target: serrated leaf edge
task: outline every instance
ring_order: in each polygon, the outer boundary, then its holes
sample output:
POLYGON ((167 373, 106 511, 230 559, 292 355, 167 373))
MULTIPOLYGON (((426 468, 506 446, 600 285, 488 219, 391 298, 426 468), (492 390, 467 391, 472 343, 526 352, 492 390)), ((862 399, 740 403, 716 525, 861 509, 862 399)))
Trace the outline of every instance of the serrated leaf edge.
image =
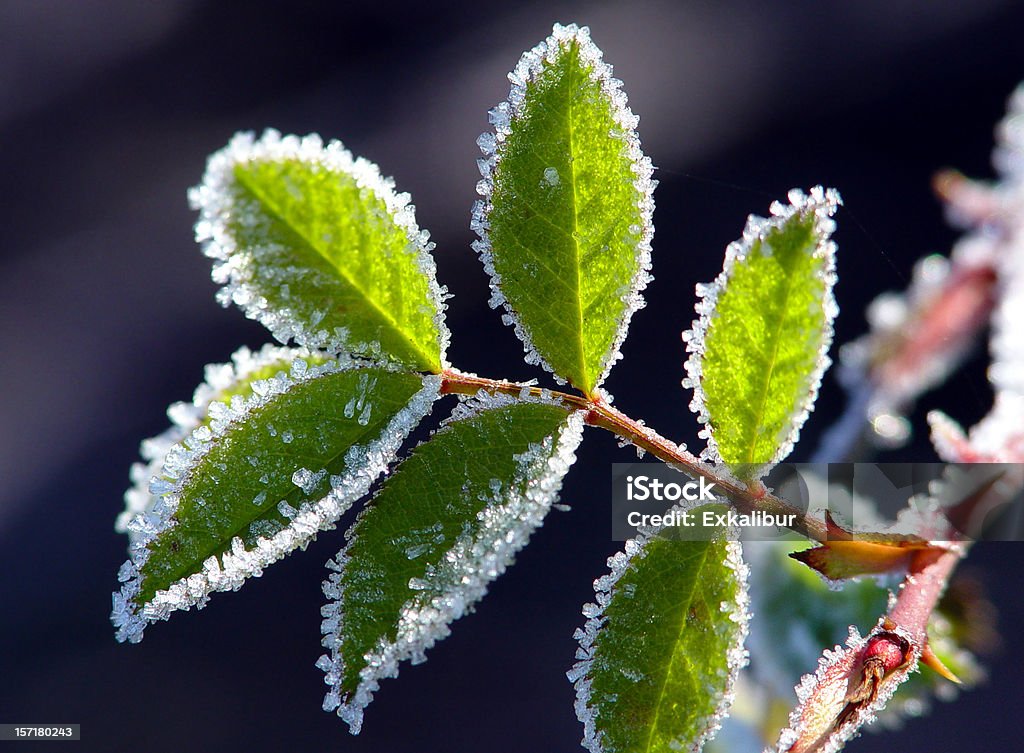
POLYGON ((815 233, 819 240, 814 253, 825 260, 821 273, 825 288, 822 304, 825 321, 822 339, 814 369, 808 376, 808 392, 793 409, 788 430, 777 440, 778 448, 770 461, 755 469, 754 477, 761 477, 791 452, 799 437, 801 429, 813 408, 824 372, 833 363, 828 355, 834 333, 833 322, 839 310, 832 291, 836 280, 835 257, 837 247, 831 237, 836 225, 831 218, 843 201, 837 190, 814 186, 807 195, 797 187, 787 192, 788 206, 776 201, 770 205, 770 217, 766 218, 751 214, 748 218, 741 239, 728 244, 722 271, 712 283, 696 285, 697 302, 695 309, 698 316, 690 328, 682 334, 689 355, 684 364, 687 376, 682 382, 683 388, 693 388, 693 397, 689 405, 703 427, 697 435, 708 442, 701 454, 701 459, 718 464, 723 462, 715 440, 706 405, 706 395, 702 383, 702 365, 707 333, 714 319, 717 300, 726 288, 736 264, 742 262, 752 250, 755 243, 764 240, 770 231, 782 228, 794 215, 813 212, 815 219, 815 233))
POLYGON ((515 334, 523 344, 526 363, 540 365, 560 384, 567 383, 536 349, 527 330, 501 290, 502 280, 495 267, 489 235, 489 216, 492 209, 493 176, 501 159, 501 148, 511 131, 512 123, 522 116, 528 84, 535 82, 547 63, 553 63, 572 41, 578 43, 581 59, 591 67, 590 79, 599 85, 611 104, 614 120, 622 128, 622 138, 636 177, 634 185, 640 195, 638 206, 641 216, 641 227, 637 244, 638 266, 628 292, 622 297, 625 307, 618 324, 617 333, 595 384, 595 389, 603 383, 614 364, 622 358, 621 350, 632 315, 646 305, 641 292, 651 280, 651 243, 654 232, 653 216, 654 206, 653 192, 658 182, 652 178, 653 168, 650 158, 643 154, 636 128, 639 118, 630 111, 621 81, 612 77, 612 67, 603 61, 603 52, 591 41, 589 27, 555 24, 551 35, 523 55, 508 77, 511 83, 508 98, 489 111, 488 117, 495 130, 484 132, 476 141, 485 158, 476 160, 482 178, 477 184, 477 192, 482 198, 475 202, 472 211, 470 227, 480 238, 471 244, 479 256, 489 279, 491 294, 488 303, 492 309, 504 308, 503 323, 513 327, 515 334))
MULTIPOLYGON (((596 602, 584 605, 582 612, 588 619, 584 626, 575 632, 574 637, 578 642, 577 661, 567 675, 576 692, 575 708, 578 719, 584 726, 583 746, 592 753, 606 753, 599 728, 599 711, 591 706, 591 672, 595 650, 594 645, 605 622, 604 611, 612 599, 615 586, 633 561, 645 557, 648 542, 666 528, 640 527, 638 536, 625 542, 623 550, 608 558, 607 563, 610 572, 594 581, 596 602)), ((730 617, 738 626, 736 637, 726 656, 728 674, 725 686, 714 713, 705 720, 703 733, 694 741, 678 741, 680 751, 686 745, 695 753, 718 731, 735 697, 735 685, 740 672, 748 661, 748 653, 744 647, 749 628, 750 612, 747 586, 749 571, 742 555, 742 546, 738 541, 730 539, 726 541, 727 550, 725 565, 736 574, 738 587, 736 604, 730 605, 730 617)))
POLYGON ((267 344, 254 354, 247 346, 243 346, 230 356, 230 362, 207 364, 204 369, 204 380, 195 390, 191 402, 179 401, 170 405, 166 411, 172 425, 160 434, 142 441, 139 450, 142 462, 134 462, 130 469, 131 486, 124 494, 125 508, 115 521, 115 531, 127 534, 132 544, 140 535, 128 524, 138 516, 152 511, 159 497, 149 492, 150 481, 162 475, 164 460, 169 449, 183 440, 201 425, 211 403, 233 386, 246 380, 261 369, 275 363, 282 363, 282 371, 288 371, 292 360, 309 358, 313 352, 303 348, 288 348, 267 344))
MULTIPOLYGON (((361 728, 364 710, 371 701, 382 679, 397 677, 400 661, 411 660, 415 665, 426 660, 426 650, 450 634, 450 623, 465 615, 486 593, 488 585, 505 571, 518 551, 526 545, 533 531, 540 526, 558 495, 564 476, 575 460, 584 425, 583 412, 569 413, 556 438, 549 437, 517 457, 520 469, 510 485, 498 492, 479 515, 481 526, 476 536, 463 535, 439 561, 441 570, 434 573, 449 582, 456 579, 462 584, 461 588, 427 600, 412 598, 401 607, 395 641, 389 641, 382 637, 375 648, 364 656, 367 665, 361 670, 358 688, 343 699, 340 684, 346 662, 340 652, 345 619, 341 604, 344 589, 343 576, 350 561, 344 549, 326 565, 332 572, 323 583, 323 591, 329 602, 322 608, 322 644, 331 653, 322 655, 315 665, 325 672, 325 683, 330 686, 323 703, 324 711, 333 711, 348 724, 351 734, 358 734, 361 728), (508 493, 523 483, 527 484, 526 495, 508 493), (507 527, 509 515, 516 519, 516 527, 507 527)), ((503 400, 479 405, 473 414, 506 405, 503 400)), ((428 588, 428 583, 416 584, 410 583, 410 588, 428 588)), ((350 538, 358 523, 346 534, 350 538)))
MULTIPOLYGON (((337 327, 334 333, 321 329, 314 332, 288 308, 276 309, 246 280, 253 262, 238 246, 229 230, 228 221, 235 206, 231 190, 236 184, 234 169, 237 165, 253 162, 277 162, 294 159, 354 178, 359 187, 368 189, 383 202, 392 219, 407 234, 408 252, 415 255, 417 265, 427 279, 429 300, 434 310, 433 318, 438 334, 441 369, 449 367, 446 357, 450 336, 444 317, 447 289, 438 285, 429 232, 418 227, 409 193, 396 193, 394 179, 382 176, 376 164, 361 157, 356 159, 339 140, 329 140, 325 146, 319 134, 282 136, 276 129, 266 129, 258 140, 252 132, 237 132, 227 146, 209 156, 202 183, 188 191, 189 206, 201 214, 195 226, 195 237, 205 255, 214 260, 212 279, 222 286, 217 295, 218 302, 225 307, 233 302, 241 308, 247 317, 260 322, 282 343, 292 341, 309 348, 341 353, 372 349, 373 343, 354 342, 346 329, 337 327)), ((367 352, 377 358, 387 360, 387 354, 367 352)))
POLYGON ((264 568, 312 540, 319 531, 332 529, 336 520, 367 492, 375 479, 388 468, 408 433, 425 417, 440 394, 441 377, 432 375, 421 376, 423 386, 391 420, 378 439, 363 445, 353 445, 346 453, 346 472, 330 478, 331 491, 315 504, 304 503, 296 512, 288 526, 272 536, 258 538, 255 547, 247 549, 239 536, 232 539, 230 552, 204 560, 202 571, 176 581, 143 605, 136 602, 142 582, 140 569, 149 558, 149 543, 176 524, 173 515, 192 472, 220 438, 231 429, 246 420, 250 413, 300 384, 331 373, 358 367, 356 363, 329 362, 310 368, 305 361, 296 358, 290 371, 268 379, 248 399, 237 395, 230 405, 214 402, 210 407, 211 422, 206 432, 201 429, 167 451, 162 464, 163 478, 155 478, 150 491, 160 497, 152 510, 135 517, 128 527, 138 535, 130 547, 130 557, 117 573, 123 588, 113 594, 111 618, 118 641, 139 642, 148 623, 168 619, 173 611, 205 606, 212 592, 238 590, 247 578, 260 576, 264 568))

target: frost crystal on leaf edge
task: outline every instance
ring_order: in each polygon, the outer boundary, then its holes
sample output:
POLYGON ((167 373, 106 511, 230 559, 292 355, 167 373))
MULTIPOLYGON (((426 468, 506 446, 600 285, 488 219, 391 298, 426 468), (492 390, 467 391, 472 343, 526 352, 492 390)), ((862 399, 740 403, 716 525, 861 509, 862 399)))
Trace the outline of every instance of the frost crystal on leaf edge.
POLYGON ((192 471, 218 440, 252 413, 301 383, 342 370, 357 368, 360 364, 350 361, 332 361, 313 367, 296 358, 289 373, 281 372, 265 381, 246 399, 236 395, 231 404, 212 403, 210 425, 201 437, 197 431, 186 440, 169 448, 161 463, 162 478, 154 478, 153 491, 160 495, 153 509, 136 516, 128 526, 136 535, 130 546, 130 558, 122 565, 117 578, 125 585, 113 594, 111 618, 118 641, 140 642, 147 623, 168 619, 172 611, 204 607, 213 592, 239 589, 247 578, 260 576, 264 568, 312 540, 319 531, 332 529, 334 523, 352 504, 367 493, 374 480, 387 469, 408 433, 426 416, 440 393, 441 376, 422 376, 423 388, 392 418, 378 439, 365 445, 355 445, 346 452, 346 472, 330 478, 331 492, 314 504, 305 503, 292 515, 290 525, 269 537, 259 537, 254 548, 246 549, 240 537, 233 538, 230 551, 206 559, 201 572, 194 573, 157 592, 147 604, 135 603, 142 581, 140 570, 149 557, 149 543, 176 524, 172 518, 192 471))
POLYGON ((303 348, 286 348, 268 344, 255 353, 244 345, 231 355, 231 362, 207 364, 204 370, 204 380, 196 389, 191 402, 175 402, 168 408, 167 415, 173 424, 161 434, 143 441, 139 447, 143 462, 135 462, 130 469, 131 487, 124 493, 125 508, 115 521, 115 531, 128 534, 130 543, 134 543, 141 534, 129 527, 129 523, 138 516, 152 511, 159 497, 149 490, 151 480, 162 475, 164 460, 171 447, 181 442, 201 425, 212 402, 217 401, 229 389, 248 379, 251 375, 268 366, 279 362, 282 372, 288 372, 295 359, 305 360, 315 354, 303 348))
MULTIPOLYGON (((409 659, 416 664, 426 660, 425 651, 450 634, 450 623, 465 615, 470 608, 486 594, 488 584, 504 572, 517 552, 525 546, 534 530, 540 526, 558 495, 563 477, 575 460, 575 451, 581 441, 584 423, 582 411, 569 414, 556 438, 549 437, 517 457, 519 469, 513 481, 478 514, 479 526, 474 533, 463 535, 427 574, 426 580, 435 579, 443 583, 459 583, 459 587, 430 598, 412 598, 401 608, 395 641, 380 639, 375 649, 367 653, 357 689, 343 700, 339 684, 344 672, 344 659, 340 653, 345 618, 341 608, 344 573, 349 561, 344 549, 326 565, 332 572, 323 584, 324 593, 329 601, 322 609, 322 645, 331 652, 321 656, 315 665, 325 672, 325 683, 330 686, 323 703, 324 710, 333 711, 348 724, 351 734, 358 734, 361 728, 364 708, 371 702, 381 679, 397 677, 401 661, 409 659), (525 486, 525 495, 517 490, 525 486)), ((477 404, 474 412, 503 406, 507 402, 497 398, 477 404)))
POLYGON ((482 178, 476 186, 481 198, 473 206, 470 227, 480 238, 472 243, 488 275, 491 292, 489 304, 492 309, 504 308, 503 322, 513 327, 516 335, 524 345, 526 363, 542 365, 561 384, 566 383, 537 351, 528 332, 501 290, 502 280, 495 267, 489 235, 489 216, 492 209, 493 176, 501 160, 501 149, 516 119, 522 116, 528 87, 537 79, 546 64, 554 62, 569 43, 576 41, 582 62, 590 68, 590 79, 599 85, 609 102, 635 176, 634 186, 639 194, 638 206, 641 216, 641 227, 636 247, 638 266, 629 290, 621 297, 625 306, 619 322, 616 336, 607 354, 595 387, 603 382, 616 362, 622 358, 621 346, 625 339, 632 315, 646 304, 641 294, 651 279, 651 243, 654 232, 653 217, 654 205, 653 192, 658 182, 652 178, 653 168, 650 158, 643 154, 636 130, 639 118, 629 109, 621 81, 612 77, 612 67, 603 61, 603 52, 591 41, 589 27, 555 24, 551 35, 531 50, 524 52, 519 62, 508 76, 511 86, 508 98, 488 113, 494 132, 484 132, 476 141, 485 157, 477 161, 482 178))
MULTIPOLYGON (((599 711, 591 706, 591 674, 595 653, 594 645, 605 622, 604 611, 614 595, 614 588, 633 560, 646 557, 646 544, 665 529, 658 527, 640 527, 638 536, 625 542, 624 549, 608 558, 607 563, 610 572, 594 581, 596 602, 584 605, 582 612, 588 619, 583 628, 577 630, 574 635, 580 647, 577 651, 577 662, 566 675, 576 690, 575 708, 578 719, 584 726, 583 746, 592 753, 606 753, 599 728, 599 711)), ((677 740, 679 751, 689 742, 691 751, 699 751, 717 732, 734 699, 736 680, 749 658, 744 646, 749 627, 750 614, 747 587, 748 569, 743 557, 741 544, 735 540, 727 540, 726 566, 735 573, 738 585, 736 603, 730 606, 730 617, 739 627, 735 641, 727 653, 728 678, 715 712, 704 721, 704 730, 698 739, 691 741, 677 740)), ((686 509, 678 504, 674 509, 686 509)))
POLYGON ((429 300, 434 310, 433 319, 438 332, 441 368, 449 366, 445 355, 451 338, 444 319, 447 290, 438 284, 428 231, 419 229, 409 193, 396 193, 393 179, 382 176, 376 164, 361 157, 355 159, 339 140, 330 140, 325 146, 318 134, 283 136, 275 129, 266 129, 258 140, 252 132, 238 132, 226 146, 209 157, 202 183, 188 191, 189 204, 201 214, 195 226, 195 236, 206 256, 214 259, 213 280, 223 286, 216 297, 223 307, 235 302, 249 318, 259 321, 283 344, 292 340, 307 347, 337 353, 366 351, 367 356, 380 360, 388 360, 386 355, 379 352, 379 344, 353 342, 347 329, 338 328, 332 333, 325 330, 315 331, 289 308, 275 309, 248 281, 254 260, 238 246, 228 227, 229 219, 237 209, 232 190, 236 182, 233 168, 243 163, 295 160, 351 177, 359 187, 367 189, 383 202, 391 218, 405 233, 408 239, 407 252, 415 255, 418 267, 427 279, 429 300))
POLYGON ((699 299, 695 307, 698 317, 682 336, 689 356, 684 365, 688 376, 682 381, 683 388, 693 388, 693 397, 689 406, 704 426, 698 435, 707 440, 707 448, 701 452, 701 459, 717 464, 722 462, 707 410, 702 368, 707 333, 714 319, 717 300, 728 284, 734 265, 744 261, 756 242, 764 240, 770 231, 782 228, 796 214, 813 212, 815 219, 814 232, 818 239, 813 255, 825 259, 820 278, 826 283, 821 305, 825 318, 820 347, 815 367, 807 377, 808 392, 793 409, 786 434, 777 439, 778 448, 771 460, 761 466, 754 477, 762 476, 791 452, 797 441, 802 427, 813 408, 824 372, 832 364, 828 354, 834 334, 833 322, 839 310, 832 291, 837 277, 835 266, 836 243, 830 237, 835 228, 832 216, 842 202, 838 191, 817 186, 807 194, 795 188, 788 192, 788 206, 776 201, 770 207, 771 218, 764 218, 753 214, 748 217, 741 239, 728 244, 722 271, 711 284, 697 284, 696 294, 699 299))

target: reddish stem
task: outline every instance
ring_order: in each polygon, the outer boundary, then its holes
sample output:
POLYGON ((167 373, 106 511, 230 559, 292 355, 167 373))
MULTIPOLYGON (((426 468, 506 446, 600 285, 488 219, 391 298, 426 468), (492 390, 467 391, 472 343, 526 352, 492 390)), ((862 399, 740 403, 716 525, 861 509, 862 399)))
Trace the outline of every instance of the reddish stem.
POLYGON ((949 549, 928 549, 917 553, 901 586, 888 617, 896 626, 908 632, 915 646, 923 648, 927 638, 926 628, 929 618, 944 590, 950 576, 960 559, 966 554, 967 548, 965 544, 953 544, 949 549))
POLYGON ((688 474, 703 477, 714 484, 741 512, 747 513, 759 510, 777 516, 795 516, 791 530, 822 543, 828 541, 828 531, 823 521, 812 518, 783 500, 767 492, 760 482, 747 485, 700 461, 696 456, 621 412, 603 400, 499 380, 495 380, 461 373, 455 370, 447 370, 442 373, 442 394, 459 394, 472 395, 482 391, 492 394, 505 394, 518 397, 525 388, 532 397, 544 395, 568 408, 586 411, 585 419, 588 424, 607 430, 666 463, 688 474))

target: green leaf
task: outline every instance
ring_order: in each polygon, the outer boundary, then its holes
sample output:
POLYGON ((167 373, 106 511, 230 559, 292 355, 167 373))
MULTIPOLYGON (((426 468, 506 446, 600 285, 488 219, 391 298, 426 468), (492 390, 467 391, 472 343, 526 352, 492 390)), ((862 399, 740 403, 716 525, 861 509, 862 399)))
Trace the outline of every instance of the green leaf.
POLYGON ((141 514, 152 512, 160 498, 149 491, 151 479, 164 476, 163 463, 169 449, 184 440, 199 428, 210 424, 209 407, 214 402, 229 403, 235 395, 247 400, 253 393, 252 384, 290 371, 293 361, 300 358, 309 366, 320 365, 334 359, 322 353, 266 345, 254 355, 245 345, 232 355, 230 363, 208 364, 205 369, 205 380, 195 391, 192 402, 179 402, 171 405, 167 412, 173 424, 160 435, 143 441, 139 450, 144 462, 133 464, 130 475, 133 485, 125 494, 125 509, 115 522, 115 531, 127 534, 133 544, 141 534, 129 526, 130 522, 141 514))
POLYGON ((292 137, 268 130, 255 142, 251 133, 237 134, 227 147, 211 156, 202 184, 190 192, 191 205, 201 212, 195 232, 207 255, 215 259, 214 280, 225 285, 217 295, 223 306, 233 301, 251 318, 259 320, 282 342, 293 340, 308 347, 389 362, 416 370, 439 372, 444 366, 448 332, 443 320, 444 292, 437 284, 427 231, 418 230, 408 194, 395 194, 392 180, 382 178, 375 164, 355 158, 336 140, 323 146, 318 136, 292 137))
POLYGON ((288 372, 250 383, 248 396, 234 395, 229 403, 210 403, 208 425, 199 427, 160 459, 161 476, 154 478, 149 491, 161 497, 155 506, 129 524, 137 535, 119 578, 125 586, 115 595, 112 616, 119 640, 139 641, 147 623, 168 617, 171 611, 204 605, 213 591, 237 590, 246 578, 260 575, 263 568, 313 539, 319 530, 329 529, 387 467, 407 434, 424 416, 439 393, 440 379, 335 361, 312 367, 297 357, 288 372))
POLYGON ((331 688, 324 699, 324 710, 336 710, 354 735, 360 730, 363 712, 383 678, 396 676, 400 661, 422 662, 429 647, 449 634, 449 623, 465 614, 486 592, 488 584, 501 574, 544 518, 555 498, 582 435, 582 415, 553 404, 488 398, 468 409, 463 405, 443 429, 418 447, 388 480, 348 534, 350 544, 327 566, 335 571, 323 585, 329 602, 323 609, 323 645, 331 651, 317 662, 331 688))
POLYGON ((790 452, 815 401, 822 374, 830 363, 827 354, 832 338, 832 322, 838 310, 833 297, 835 244, 828 238, 835 227, 831 217, 841 201, 836 191, 813 188, 809 196, 795 189, 789 193, 790 206, 773 203, 769 220, 751 215, 741 240, 729 245, 723 270, 714 283, 697 287, 699 318, 684 336, 690 356, 686 363, 688 377, 682 384, 695 390, 691 407, 707 427, 708 448, 704 456, 715 462, 725 462, 743 479, 759 478, 790 452))
POLYGON ((696 751, 717 728, 730 703, 733 683, 746 658, 743 646, 747 621, 746 570, 738 542, 726 540, 723 532, 708 541, 679 541, 668 529, 658 535, 652 531, 626 543, 626 549, 608 560, 611 572, 596 581, 597 603, 583 607, 589 622, 575 635, 580 642, 579 661, 568 675, 575 684, 577 713, 585 728, 584 746, 595 753, 696 751))
POLYGON ((510 98, 489 113, 496 132, 483 134, 477 142, 488 159, 478 161, 484 178, 477 186, 483 198, 474 208, 472 227, 481 237, 474 245, 492 279, 492 308, 503 304, 519 338, 524 342, 528 362, 538 363, 588 394, 593 394, 617 359, 632 314, 644 304, 640 294, 649 279, 654 185, 650 160, 642 154, 635 130, 637 119, 626 106, 626 97, 585 28, 555 26, 551 37, 524 55, 511 76, 510 98))

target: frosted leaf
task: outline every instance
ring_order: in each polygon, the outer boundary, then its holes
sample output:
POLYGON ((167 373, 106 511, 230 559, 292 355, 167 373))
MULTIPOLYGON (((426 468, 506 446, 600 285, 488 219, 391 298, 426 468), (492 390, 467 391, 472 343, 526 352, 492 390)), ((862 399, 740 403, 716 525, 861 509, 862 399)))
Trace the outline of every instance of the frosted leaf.
MULTIPOLYGON (((160 435, 143 441, 140 450, 143 462, 133 464, 129 473, 133 486, 124 494, 125 509, 115 521, 115 530, 128 535, 130 543, 137 542, 138 534, 129 528, 129 523, 138 516, 153 511, 160 495, 169 491, 172 485, 163 478, 168 451, 176 444, 191 441, 196 447, 211 441, 208 412, 213 405, 237 395, 251 393, 266 397, 273 386, 273 378, 279 373, 287 373, 294 363, 321 364, 334 359, 303 349, 294 349, 267 345, 254 354, 245 345, 233 354, 229 363, 208 364, 205 368, 205 380, 196 388, 192 401, 174 403, 166 411, 173 424, 160 435), (157 483, 157 491, 150 490, 151 481, 157 483)), ((188 457, 175 452, 171 462, 188 457)), ((339 364, 348 364, 348 359, 340 358, 339 364)))
POLYGON ((712 284, 697 285, 697 319, 682 337, 687 351, 685 387, 694 389, 690 407, 704 427, 700 435, 709 442, 701 457, 714 463, 727 462, 746 477, 757 478, 790 453, 815 402, 823 373, 831 363, 827 354, 833 337, 832 323, 838 311, 834 296, 836 244, 830 239, 836 225, 831 218, 842 201, 836 191, 818 186, 806 194, 795 188, 788 193, 788 204, 773 202, 769 219, 750 215, 741 239, 727 246, 723 270, 712 284))
POLYGON ((539 403, 502 403, 448 423, 411 455, 388 480, 348 534, 351 543, 327 566, 332 572, 323 587, 329 603, 322 608, 325 654, 318 663, 330 688, 323 704, 347 722, 353 735, 361 728, 363 711, 384 678, 397 676, 400 661, 423 662, 429 647, 450 633, 449 624, 465 614, 486 592, 489 583, 502 574, 548 513, 582 436, 583 416, 558 407, 539 403))
MULTIPOLYGON (((504 307, 503 322, 511 326, 524 345, 527 363, 541 365, 561 381, 567 379, 588 394, 601 384, 621 354, 620 349, 633 313, 644 305, 641 293, 650 280, 654 178, 650 159, 643 154, 635 129, 638 121, 626 104, 626 97, 586 27, 554 25, 551 36, 523 55, 510 76, 509 98, 487 114, 495 131, 482 134, 477 142, 485 158, 479 162, 481 179, 470 225, 480 239, 473 244, 490 278, 492 308, 504 307), (575 293, 563 293, 564 281, 541 279, 544 263, 532 264, 524 255, 526 234, 510 228, 519 250, 509 250, 505 263, 503 212, 515 202, 528 200, 513 189, 503 190, 504 183, 515 177, 503 173, 519 169, 516 135, 530 127, 530 121, 556 109, 532 100, 550 95, 547 78, 558 75, 559 66, 566 66, 573 49, 585 78, 557 109, 586 109, 588 126, 609 119, 601 134, 587 132, 588 150, 575 155, 552 152, 564 165, 550 161, 531 165, 524 184, 546 193, 554 212, 568 200, 559 198, 579 193, 587 200, 587 215, 577 214, 576 224, 581 245, 604 236, 604 246, 594 242, 568 255, 566 264, 593 264, 572 277, 575 293), (556 302, 572 309, 574 300, 581 299, 575 313, 549 322, 543 303, 531 300, 531 289, 543 288, 549 304, 553 287, 558 292, 556 302), (619 207, 602 205, 621 180, 629 195, 619 207), (603 162, 598 159, 599 147, 615 157, 603 162), (593 171, 583 163, 594 159, 593 171), (580 351, 575 356, 565 348, 580 351), (568 337, 563 329, 574 329, 568 337)), ((554 253, 551 243, 541 243, 542 253, 554 253)), ((522 213, 512 208, 510 217, 522 217, 522 213)))
POLYGON ((270 128, 257 140, 252 133, 238 133, 225 148, 210 156, 202 183, 189 192, 190 205, 200 213, 195 232, 205 254, 214 260, 213 279, 223 286, 217 298, 224 305, 235 302, 249 318, 262 322, 281 343, 293 340, 307 347, 405 365, 415 369, 438 372, 447 365, 445 354, 450 337, 444 319, 446 291, 438 285, 429 235, 418 228, 408 194, 396 193, 392 179, 382 177, 376 164, 350 154, 338 140, 323 144, 319 136, 283 136, 270 128))
POLYGON ((719 536, 710 541, 673 541, 669 529, 645 529, 608 560, 609 573, 595 580, 596 603, 582 607, 587 623, 573 636, 578 640, 577 663, 566 675, 576 688, 576 713, 584 727, 583 746, 594 753, 622 753, 642 749, 698 750, 714 735, 732 703, 735 680, 748 659, 744 647, 749 613, 746 585, 748 574, 739 542, 719 536))
POLYGON ((261 575, 263 568, 312 540, 320 530, 332 529, 336 520, 363 495, 394 458, 402 441, 428 412, 440 389, 440 377, 412 375, 331 360, 315 366, 279 373, 266 381, 266 389, 239 395, 210 422, 206 441, 173 445, 167 452, 163 468, 168 484, 151 510, 138 514, 128 526, 133 535, 130 568, 134 574, 114 596, 113 620, 119 641, 139 642, 147 623, 168 618, 172 611, 203 606, 212 592, 238 589, 247 578, 261 575), (369 370, 378 379, 375 399, 381 407, 379 420, 367 427, 330 415, 331 406, 346 395, 369 370), (266 433, 266 424, 272 419, 291 425, 295 435, 292 446, 266 433), (300 466, 301 460, 320 460, 327 466, 316 473, 300 466), (321 419, 331 417, 331 435, 326 440, 318 428, 321 419), (246 459, 256 453, 260 458, 255 468, 246 459))

